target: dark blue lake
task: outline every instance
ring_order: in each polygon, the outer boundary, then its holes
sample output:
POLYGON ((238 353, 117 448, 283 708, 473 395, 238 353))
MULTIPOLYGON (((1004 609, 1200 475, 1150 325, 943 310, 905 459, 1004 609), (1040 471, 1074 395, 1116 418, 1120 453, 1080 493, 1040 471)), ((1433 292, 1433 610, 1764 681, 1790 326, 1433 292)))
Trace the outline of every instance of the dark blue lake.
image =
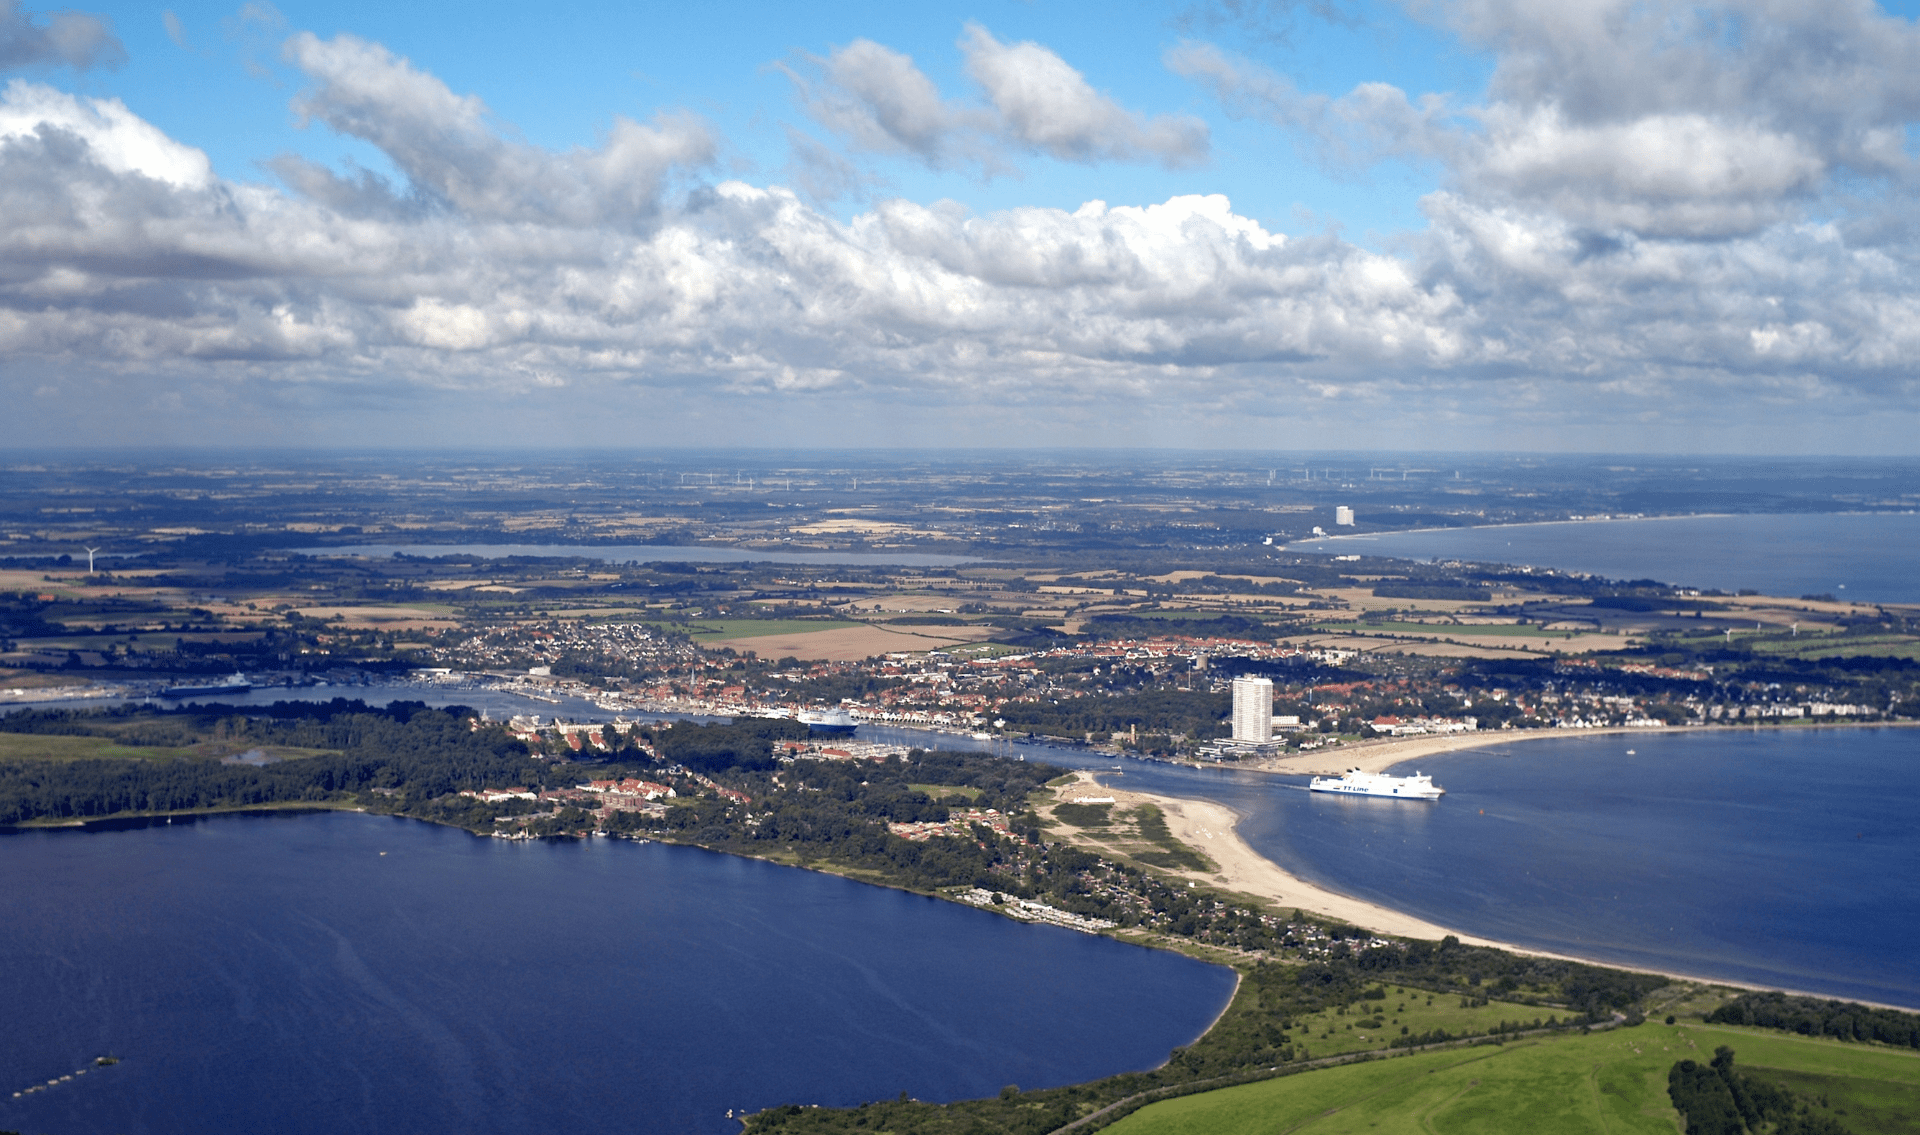
POLYGON ((1669 584, 1734 591, 1747 587, 1771 595, 1829 594, 1863 601, 1920 603, 1920 514, 1900 514, 1766 514, 1512 525, 1341 536, 1292 543, 1289 550, 1502 563, 1582 571, 1617 579, 1655 579, 1669 584))
POLYGON ((0 1071, 0 1128, 43 1133, 290 1132, 734 1132, 725 1112, 790 1102, 847 1105, 904 1092, 936 1101, 1075 1082, 1154 1065, 1205 1029, 1231 996, 1232 973, 1186 959, 819 874, 673 846, 612 841, 507 844, 421 823, 353 814, 230 817, 112 832, 37 832, 0 837, 0 1071), (74 1070, 106 1052, 124 1062, 21 1099, 11 1093, 74 1070))

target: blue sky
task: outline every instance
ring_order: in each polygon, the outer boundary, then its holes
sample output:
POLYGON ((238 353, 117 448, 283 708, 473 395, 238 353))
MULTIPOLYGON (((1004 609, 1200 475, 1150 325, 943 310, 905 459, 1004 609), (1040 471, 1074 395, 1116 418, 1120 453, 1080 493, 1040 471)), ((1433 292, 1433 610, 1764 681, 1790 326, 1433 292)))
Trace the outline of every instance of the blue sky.
POLYGON ((1920 44, 1911 9, 1845 0, 1605 0, 1555 7, 1505 0, 916 5, 102 4, 64 14, 5 0, 0 23, 0 393, 32 430, 80 439, 196 444, 215 420, 269 444, 326 445, 563 441, 588 417, 642 421, 633 443, 895 443, 903 429, 932 443, 1910 453, 1920 446, 1920 230, 1914 225, 1920 44))
MULTIPOLYGON (((967 22, 981 23, 1001 39, 1045 43, 1120 103, 1152 113, 1186 113, 1208 118, 1215 146, 1204 167, 1174 170, 1116 162, 1093 166, 1040 158, 998 177, 933 172, 906 160, 873 160, 874 193, 960 201, 979 211, 1035 204, 1071 209, 1092 198, 1139 205, 1186 193, 1225 193, 1241 213, 1289 233, 1337 226, 1357 241, 1423 225, 1416 199, 1436 186, 1437 170, 1397 161, 1364 173, 1322 170, 1289 138, 1269 125, 1221 117, 1206 91, 1161 65, 1162 54, 1182 41, 1213 41, 1295 76, 1301 87, 1336 94, 1383 75, 1412 90, 1479 95, 1492 61, 1390 5, 1356 6, 1332 21, 1305 12, 1275 20, 1243 21, 1208 6, 1129 3, 1091 6, 1012 1, 961 6, 878 4, 556 4, 539 6, 446 4, 257 4, 245 15, 232 3, 97 6, 127 46, 129 61, 117 71, 45 76, 68 91, 119 97, 175 138, 207 151, 220 175, 241 181, 270 177, 259 162, 281 150, 393 172, 379 149, 321 128, 301 128, 286 105, 304 79, 280 57, 280 44, 294 29, 377 40, 459 91, 480 96, 500 122, 547 148, 595 145, 614 113, 643 119, 662 109, 687 108, 712 120, 726 139, 726 171, 755 181, 779 180, 791 162, 789 127, 832 141, 794 105, 793 84, 779 67, 865 37, 906 53, 952 98, 974 96, 957 45, 967 22), (179 48, 166 28, 169 11, 192 51, 179 48)), ((843 218, 859 208, 849 197, 830 203, 843 218)))

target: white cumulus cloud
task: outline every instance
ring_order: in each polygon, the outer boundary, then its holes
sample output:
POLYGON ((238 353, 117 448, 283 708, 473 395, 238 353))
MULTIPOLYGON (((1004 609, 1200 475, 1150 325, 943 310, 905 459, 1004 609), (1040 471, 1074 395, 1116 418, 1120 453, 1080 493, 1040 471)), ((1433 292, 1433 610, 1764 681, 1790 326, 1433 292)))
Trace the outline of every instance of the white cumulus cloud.
POLYGON ((959 45, 980 100, 947 99, 909 56, 862 38, 800 68, 787 67, 804 110, 819 123, 862 150, 913 154, 936 169, 972 164, 991 174, 1009 166, 1009 154, 1028 153, 1076 163, 1145 162, 1180 168, 1202 164, 1209 158, 1210 134, 1203 120, 1183 115, 1150 116, 1126 108, 1093 87, 1081 73, 1047 47, 1033 42, 1002 43, 981 25, 968 24, 959 45))

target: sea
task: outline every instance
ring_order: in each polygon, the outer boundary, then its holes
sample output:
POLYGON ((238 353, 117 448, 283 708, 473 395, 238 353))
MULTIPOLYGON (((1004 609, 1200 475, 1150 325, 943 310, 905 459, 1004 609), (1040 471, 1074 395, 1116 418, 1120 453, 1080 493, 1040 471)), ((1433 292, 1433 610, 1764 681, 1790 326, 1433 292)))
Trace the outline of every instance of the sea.
MULTIPOLYGON (((1436 756, 1395 771, 1431 773, 1447 793, 1437 803, 1335 796, 1307 791, 1308 778, 1154 762, 1042 745, 1001 747, 1014 755, 1097 772, 1111 786, 1222 803, 1242 817, 1237 831, 1260 854, 1303 878, 1467 934, 1607 964, 1920 1009, 1920 915, 1913 868, 1919 862, 1920 728, 1842 727, 1555 735, 1436 756)), ((964 738, 940 738, 941 746, 966 747, 964 738)))
POLYGON ((1287 550, 1508 564, 1586 572, 1620 580, 1650 579, 1670 585, 1736 591, 1743 588, 1780 596, 1824 595, 1869 602, 1920 603, 1920 513, 1861 513, 1857 514, 1758 514, 1557 522, 1331 536, 1289 544, 1287 550))
MULTIPOLYGON (((942 1100, 1080 1080, 1155 1064, 1204 1029, 1231 995, 1231 974, 1195 962, 819 874, 662 845, 607 841, 508 844, 409 821, 332 813, 214 819, 89 832, 37 832, 0 837, 0 1072, 0 1128, 33 1131, 737 1131, 737 1112, 787 1102, 839 1105, 899 1094, 942 1100), (10 1093, 73 1072, 105 1053, 123 1062, 15 1099, 10 1093)), ((1920 1009, 1920 921, 1912 878, 1920 853, 1920 730, 1868 727, 1551 736, 1423 760, 1448 794, 1436 803, 1323 797, 1298 778, 1164 765, 1046 744, 996 744, 1005 754, 1097 771, 1115 785, 1227 804, 1253 848, 1304 878, 1468 933, 1595 961, 1920 1009)), ((1920 521, 1883 516, 1699 518, 1396 534, 1367 540, 1482 539, 1480 547, 1364 546, 1371 553, 1527 563, 1694 586, 1920 601, 1920 521), (1522 529, 1551 529, 1534 551, 1494 554, 1522 529)), ((255 691, 239 700, 399 698, 587 718, 609 716, 586 703, 534 701, 509 692, 401 686, 255 691)), ((862 727, 862 738, 930 748, 981 748, 964 735, 862 727)))
POLYGON ((1236 986, 1230 969, 824 874, 682 847, 617 840, 505 842, 415 821, 350 813, 236 815, 101 831, 34 831, 0 836, 0 1077, 0 1128, 41 1134, 182 1132, 631 1133, 737 1133, 739 1113, 787 1103, 841 1106, 900 1095, 942 1101, 1072 1083, 1156 1065, 1208 1028, 1236 986))

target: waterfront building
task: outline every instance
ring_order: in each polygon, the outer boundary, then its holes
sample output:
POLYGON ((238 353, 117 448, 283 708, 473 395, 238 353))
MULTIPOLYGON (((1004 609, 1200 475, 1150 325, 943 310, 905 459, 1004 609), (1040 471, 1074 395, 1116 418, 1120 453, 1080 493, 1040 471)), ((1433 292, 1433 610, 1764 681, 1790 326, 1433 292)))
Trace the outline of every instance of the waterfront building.
POLYGON ((1336 526, 1355 526, 1355 511, 1349 506, 1336 506, 1335 515, 1336 526))
POLYGON ((1273 712, 1273 686, 1269 679, 1261 677, 1240 677, 1232 681, 1232 736, 1234 741, 1266 744, 1272 740, 1273 712))

